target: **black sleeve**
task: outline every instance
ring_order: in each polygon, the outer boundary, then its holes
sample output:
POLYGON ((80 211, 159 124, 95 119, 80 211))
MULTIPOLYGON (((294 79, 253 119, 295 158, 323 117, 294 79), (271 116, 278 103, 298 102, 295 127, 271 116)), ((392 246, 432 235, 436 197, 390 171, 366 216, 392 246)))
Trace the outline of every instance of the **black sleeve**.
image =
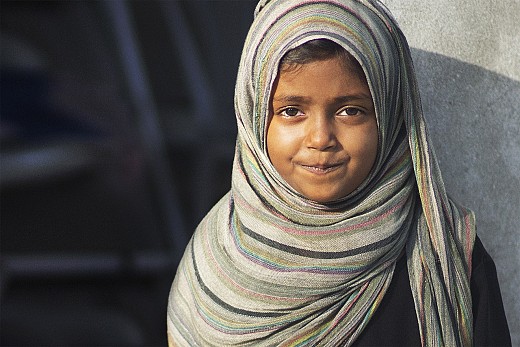
POLYGON ((481 242, 477 237, 474 248, 472 258, 473 267, 471 279, 471 285, 474 326, 474 346, 511 346, 511 339, 505 314, 495 265, 491 257, 487 252, 481 242))

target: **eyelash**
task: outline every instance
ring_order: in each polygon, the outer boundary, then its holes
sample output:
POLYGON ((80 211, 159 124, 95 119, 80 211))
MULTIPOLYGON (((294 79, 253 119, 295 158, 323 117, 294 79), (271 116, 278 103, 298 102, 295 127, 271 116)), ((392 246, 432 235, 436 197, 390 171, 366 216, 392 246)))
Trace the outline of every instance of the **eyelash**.
POLYGON ((303 112, 297 108, 295 107, 287 107, 283 109, 278 113, 284 117, 290 118, 295 117, 299 115, 303 114, 303 112), (297 111, 297 114, 295 115, 289 115, 288 116, 287 111, 292 110, 297 111))
MULTIPOLYGON (((299 116, 303 114, 304 114, 301 110, 296 107, 287 107, 281 110, 280 109, 279 114, 284 117, 291 118, 299 116), (291 115, 287 114, 287 110, 288 112, 289 110, 298 112, 296 113, 298 114, 291 115)), ((343 116, 356 116, 363 115, 365 112, 361 109, 357 107, 347 107, 338 112, 338 115, 343 116), (353 110, 356 112, 353 114, 349 114, 348 111, 352 111, 353 110), (345 115, 341 115, 341 113, 345 113, 344 112, 348 113, 345 115)))
POLYGON ((365 114, 365 113, 361 108, 355 107, 347 107, 340 111, 339 113, 347 112, 347 115, 350 116, 360 116, 365 114), (352 110, 356 111, 355 114, 348 114, 348 111, 350 111, 352 110))

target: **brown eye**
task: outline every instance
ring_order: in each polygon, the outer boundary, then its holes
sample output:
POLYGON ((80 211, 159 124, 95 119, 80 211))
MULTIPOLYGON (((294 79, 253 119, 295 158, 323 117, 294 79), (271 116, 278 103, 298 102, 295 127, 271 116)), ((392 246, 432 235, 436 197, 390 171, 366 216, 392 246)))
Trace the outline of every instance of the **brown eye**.
POLYGON ((350 107, 343 109, 339 114, 339 115, 348 116, 353 116, 362 115, 363 113, 364 112, 360 109, 355 107, 350 107))
POLYGON ((301 112, 299 109, 292 107, 290 107, 285 109, 280 113, 284 116, 289 117, 293 117, 297 116, 301 114, 301 112))

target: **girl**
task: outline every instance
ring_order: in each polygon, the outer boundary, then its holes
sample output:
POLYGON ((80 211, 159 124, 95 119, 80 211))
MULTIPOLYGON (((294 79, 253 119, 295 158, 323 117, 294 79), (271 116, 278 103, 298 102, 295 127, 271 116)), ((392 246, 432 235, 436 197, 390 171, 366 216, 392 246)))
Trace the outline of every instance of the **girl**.
POLYGON ((448 199, 423 119, 410 53, 406 40, 388 11, 375 0, 283 0, 259 3, 243 51, 237 79, 235 99, 238 133, 231 190, 204 218, 190 241, 173 283, 168 306, 168 337, 170 346, 326 346, 421 345, 434 346, 511 345, 493 262, 476 237, 473 213, 448 199))

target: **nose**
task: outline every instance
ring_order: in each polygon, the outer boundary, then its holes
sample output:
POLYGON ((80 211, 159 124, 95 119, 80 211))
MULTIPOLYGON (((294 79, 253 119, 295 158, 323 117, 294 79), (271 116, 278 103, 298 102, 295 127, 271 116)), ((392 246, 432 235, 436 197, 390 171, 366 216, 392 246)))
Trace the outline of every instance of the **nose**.
POLYGON ((310 118, 313 119, 308 122, 306 142, 306 146, 310 149, 319 150, 321 151, 328 150, 335 147, 337 144, 337 139, 335 134, 334 123, 333 117, 328 117, 325 115, 319 115, 310 118))

